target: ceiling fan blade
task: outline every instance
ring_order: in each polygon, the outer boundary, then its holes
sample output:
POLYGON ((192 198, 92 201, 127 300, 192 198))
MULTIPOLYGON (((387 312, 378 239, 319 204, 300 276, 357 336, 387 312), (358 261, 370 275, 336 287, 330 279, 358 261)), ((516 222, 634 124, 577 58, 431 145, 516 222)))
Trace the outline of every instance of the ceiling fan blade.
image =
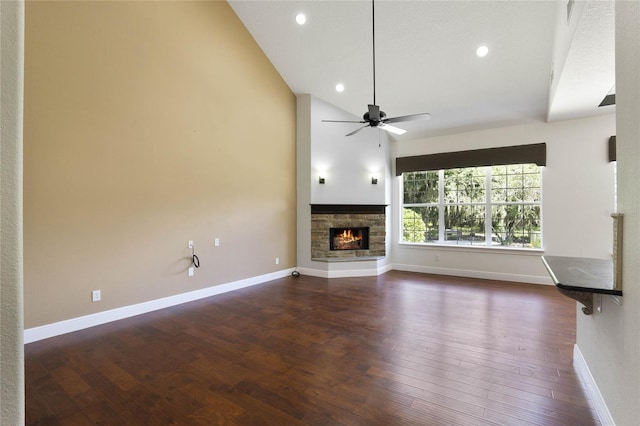
POLYGON ((365 125, 367 126, 364 126, 360 128, 358 128, 358 129, 347 134, 344 136, 351 136, 359 132, 365 128, 367 127, 371 127, 369 125, 365 125))
POLYGON ((368 106, 369 120, 374 121, 380 121, 380 110, 379 106, 369 104, 368 106))
POLYGON ((322 122, 326 122, 343 123, 358 123, 363 124, 367 122, 362 120, 358 121, 353 121, 335 120, 321 120, 322 122))
POLYGON ((403 116, 388 118, 384 118, 382 121, 385 123, 393 123, 410 121, 423 120, 428 119, 431 117, 429 113, 421 113, 419 114, 415 114, 403 116))
POLYGON ((380 123, 377 127, 391 133, 398 135, 402 135, 402 134, 406 133, 406 130, 391 126, 385 123, 380 123))

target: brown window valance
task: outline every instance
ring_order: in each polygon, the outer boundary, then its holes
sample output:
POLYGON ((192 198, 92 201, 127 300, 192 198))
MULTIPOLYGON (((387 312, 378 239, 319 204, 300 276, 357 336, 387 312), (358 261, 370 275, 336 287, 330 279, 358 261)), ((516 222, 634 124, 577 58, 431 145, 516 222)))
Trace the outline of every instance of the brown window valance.
POLYGON ((546 143, 532 144, 453 152, 396 158, 396 177, 405 172, 425 171, 467 167, 491 166, 495 165, 518 164, 534 163, 540 166, 546 166, 546 143))

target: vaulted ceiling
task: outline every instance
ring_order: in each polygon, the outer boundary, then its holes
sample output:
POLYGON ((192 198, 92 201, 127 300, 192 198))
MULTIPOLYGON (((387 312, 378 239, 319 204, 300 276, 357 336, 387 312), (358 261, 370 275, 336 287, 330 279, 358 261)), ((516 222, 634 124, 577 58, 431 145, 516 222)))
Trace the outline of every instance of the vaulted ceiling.
MULTIPOLYGON (((438 1, 434 0, 412 1, 375 1, 376 103, 390 116, 429 112, 432 119, 398 124, 408 133, 392 138, 400 140, 532 122, 566 119, 615 112, 615 106, 597 107, 614 85, 614 1, 575 0, 438 1), (477 57, 476 48, 486 45, 490 52, 484 57, 477 57)), ((359 117, 373 101, 372 3, 368 1, 274 1, 270 0, 254 1, 230 0, 230 5, 294 93, 313 95, 359 117), (295 19, 300 12, 306 14, 306 24, 298 25, 295 19), (340 94, 335 88, 339 82, 346 88, 340 94)), ((328 124, 344 127, 345 133, 355 129, 358 125, 328 124)))

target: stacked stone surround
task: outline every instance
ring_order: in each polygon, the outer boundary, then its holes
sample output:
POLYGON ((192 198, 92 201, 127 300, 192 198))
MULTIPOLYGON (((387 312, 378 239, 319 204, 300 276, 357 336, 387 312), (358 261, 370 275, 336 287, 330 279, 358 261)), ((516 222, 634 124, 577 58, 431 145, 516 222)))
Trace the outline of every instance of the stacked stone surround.
POLYGON ((384 257, 386 253, 385 245, 386 229, 385 206, 358 206, 336 205, 334 209, 327 205, 322 205, 322 209, 312 206, 311 223, 311 256, 312 260, 342 259, 370 257, 384 257), (331 251, 329 241, 329 228, 346 228, 348 227, 369 227, 369 250, 347 250, 331 251))

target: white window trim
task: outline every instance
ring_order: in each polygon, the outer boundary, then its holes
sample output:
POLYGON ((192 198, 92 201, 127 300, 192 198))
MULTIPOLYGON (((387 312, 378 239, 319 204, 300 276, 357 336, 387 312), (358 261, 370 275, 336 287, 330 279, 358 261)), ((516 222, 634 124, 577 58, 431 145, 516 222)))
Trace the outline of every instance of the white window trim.
POLYGON ((397 246, 404 248, 422 250, 430 250, 460 252, 475 252, 479 251, 490 252, 499 252, 524 255, 539 256, 545 253, 545 248, 531 248, 513 247, 497 246, 475 245, 462 245, 450 244, 428 243, 415 243, 400 241, 397 246))

